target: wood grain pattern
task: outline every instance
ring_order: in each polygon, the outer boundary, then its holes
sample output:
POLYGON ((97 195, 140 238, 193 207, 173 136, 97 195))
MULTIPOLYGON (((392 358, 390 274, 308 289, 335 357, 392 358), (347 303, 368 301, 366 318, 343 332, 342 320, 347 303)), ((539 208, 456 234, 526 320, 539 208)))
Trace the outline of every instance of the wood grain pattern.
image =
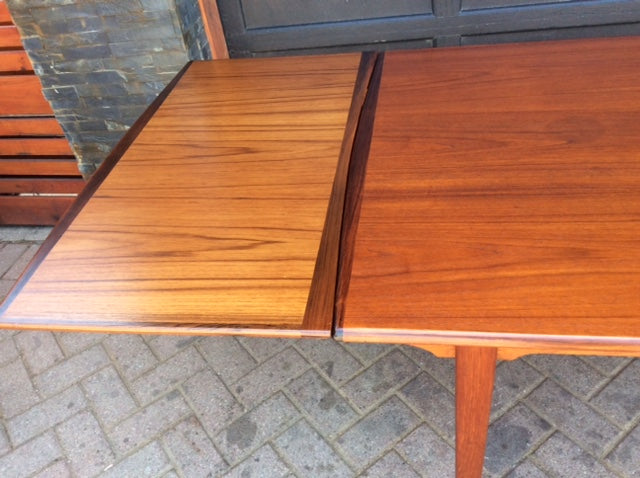
POLYGON ((354 252, 353 273, 338 334, 346 340, 423 344, 500 346, 541 350, 601 351, 640 354, 640 95, 640 37, 411 52, 390 52, 386 56, 354 252))
POLYGON ((55 117, 40 116, 38 117, 3 117, 0 121, 0 137, 40 136, 63 136, 64 132, 55 117))
POLYGON ((26 156, 63 157, 63 156, 75 158, 69 144, 65 137, 51 138, 4 138, 0 136, 0 157, 5 156, 26 156))
POLYGON ((198 0, 206 35, 208 40, 212 55, 212 59, 228 59, 229 55, 227 47, 226 40, 216 0, 198 0))
POLYGON ((16 26, 10 25, 0 26, 0 49, 21 49, 22 45, 19 32, 16 26))
POLYGON ((456 478, 480 478, 482 474, 494 385, 497 352, 496 348, 470 347, 456 347, 456 478))
POLYGON ((0 177, 0 194, 23 194, 27 193, 36 194, 46 193, 57 194, 76 194, 80 192, 85 184, 84 180, 79 177, 53 177, 49 178, 29 177, 0 177))
POLYGON ((73 159, 50 159, 46 158, 40 159, 27 157, 23 159, 9 158, 0 158, 0 176, 78 176, 77 162, 73 159))
POLYGON ((0 73, 16 72, 27 73, 33 72, 33 68, 25 50, 9 50, 7 51, 0 51, 0 73))
POLYGON ((11 23, 12 19, 9 12, 8 7, 5 1, 1 0, 0 1, 0 24, 4 24, 11 23))
POLYGON ((238 333, 273 335, 330 335, 331 307, 323 330, 301 330, 341 149, 360 60, 360 54, 331 57, 194 62, 166 101, 135 140, 31 278, 2 315, 3 326, 151 331, 156 332, 238 333))
POLYGON ((46 196, 42 195, 32 196, 8 196, 0 195, 0 224, 9 224, 17 226, 32 226, 55 225, 69 208, 75 199, 75 197, 65 196, 46 196))
POLYGON ((1 77, 2 93, 0 96, 0 116, 17 115, 50 115, 52 112, 50 105, 44 97, 41 90, 41 84, 36 76, 13 75, 1 77))

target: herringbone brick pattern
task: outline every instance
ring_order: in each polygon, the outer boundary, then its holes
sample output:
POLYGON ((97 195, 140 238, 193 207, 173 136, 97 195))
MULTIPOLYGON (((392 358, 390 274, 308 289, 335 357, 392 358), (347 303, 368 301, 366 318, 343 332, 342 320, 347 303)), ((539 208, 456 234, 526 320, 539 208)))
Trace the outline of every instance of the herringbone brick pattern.
MULTIPOLYGON (((454 460, 454 365, 452 360, 439 359, 416 348, 379 345, 347 345, 330 341, 19 332, 0 330, 0 477, 162 477, 166 478, 229 477, 331 477, 452 477, 454 460)), ((485 475, 489 477, 640 477, 640 361, 628 358, 533 356, 498 365, 485 475)), ((6 293, 48 232, 37 228, 0 229, 0 296, 6 293)))

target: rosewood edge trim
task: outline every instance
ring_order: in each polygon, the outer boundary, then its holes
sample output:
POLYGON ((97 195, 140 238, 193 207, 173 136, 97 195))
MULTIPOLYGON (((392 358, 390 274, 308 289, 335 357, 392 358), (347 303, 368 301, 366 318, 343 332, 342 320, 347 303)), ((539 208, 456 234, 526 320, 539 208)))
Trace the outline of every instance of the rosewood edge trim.
POLYGON ((356 235, 359 218, 367 164, 373 132, 375 116, 384 60, 384 53, 378 53, 369 82, 365 100, 358 123, 350 160, 346 188, 339 246, 338 274, 336 284, 334 307, 334 317, 331 336, 335 338, 339 329, 343 324, 345 305, 351 273, 356 235))
POLYGON ((172 80, 133 124, 92 176, 76 199, 53 229, 26 268, 0 306, 0 319, 18 294, 29 280, 46 257, 84 207, 146 125, 181 79, 191 65, 191 60, 180 70, 172 80))

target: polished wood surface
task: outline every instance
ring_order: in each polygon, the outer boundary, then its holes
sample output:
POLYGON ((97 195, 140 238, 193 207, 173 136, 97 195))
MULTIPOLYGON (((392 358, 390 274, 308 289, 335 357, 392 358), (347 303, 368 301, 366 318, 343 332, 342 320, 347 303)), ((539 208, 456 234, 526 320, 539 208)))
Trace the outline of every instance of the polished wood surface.
POLYGON ((497 349, 484 347, 457 347, 456 352, 456 478, 473 478, 480 477, 482 473, 490 415, 496 367, 497 349))
POLYGON ((640 348, 640 83, 640 37, 386 53, 354 250, 349 288, 336 334, 346 340, 445 345, 512 347, 536 350, 638 354, 640 348))
POLYGON ((331 330, 339 229, 323 234, 325 221, 340 223, 343 189, 332 191, 337 170, 347 171, 341 164, 351 155, 347 131, 354 130, 359 112, 349 113, 362 55, 354 54, 328 57, 193 62, 172 92, 133 142, 28 281, 0 317, 4 326, 68 329, 186 333, 238 333, 286 336, 312 335, 329 336, 331 330), (318 251, 323 251, 333 272, 317 280, 314 275, 318 251), (307 308, 311 299, 330 291, 328 306, 307 308))

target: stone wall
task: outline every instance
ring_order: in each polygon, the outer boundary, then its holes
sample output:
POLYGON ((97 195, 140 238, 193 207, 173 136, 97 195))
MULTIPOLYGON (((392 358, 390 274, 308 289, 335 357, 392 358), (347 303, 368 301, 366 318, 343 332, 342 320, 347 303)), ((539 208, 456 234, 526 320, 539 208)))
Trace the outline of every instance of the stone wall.
POLYGON ((41 80, 45 96, 50 102, 78 158, 80 170, 86 177, 90 175, 149 104, 189 59, 207 58, 209 53, 196 0, 7 0, 11 14, 21 33, 25 47, 41 80))

